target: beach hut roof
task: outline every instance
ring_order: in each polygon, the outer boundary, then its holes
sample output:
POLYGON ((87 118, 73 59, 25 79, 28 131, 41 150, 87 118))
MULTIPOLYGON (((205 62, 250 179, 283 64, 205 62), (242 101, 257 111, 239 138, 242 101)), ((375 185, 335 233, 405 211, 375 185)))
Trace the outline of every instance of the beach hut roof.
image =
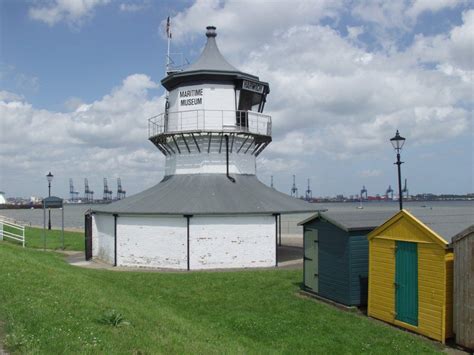
POLYGON ((375 228, 383 223, 388 219, 394 215, 397 211, 385 211, 355 210, 353 211, 336 211, 318 212, 297 224, 300 225, 304 225, 318 219, 325 220, 333 224, 346 231, 367 230, 375 228))

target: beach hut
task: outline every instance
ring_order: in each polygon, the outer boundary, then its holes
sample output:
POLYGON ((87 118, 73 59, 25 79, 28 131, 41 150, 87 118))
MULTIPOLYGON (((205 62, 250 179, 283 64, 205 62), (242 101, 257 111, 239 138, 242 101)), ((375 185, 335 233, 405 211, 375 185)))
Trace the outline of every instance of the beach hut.
POLYGON ((452 245, 454 253, 454 328, 455 337, 458 344, 470 349, 474 351, 474 225, 472 225, 453 238, 451 245, 452 245))
POLYGON ((402 210, 368 234, 369 244, 369 278, 368 315, 424 335, 444 343, 446 338, 452 337, 453 299, 452 295, 453 281, 453 254, 449 244, 454 236, 471 224, 474 219, 474 208, 467 208, 449 212, 444 209, 421 209, 410 211, 402 210))
POLYGON ((303 226, 304 240, 304 266, 303 271, 304 289, 321 297, 349 306, 359 306, 367 304, 368 252, 367 234, 397 212, 395 211, 376 211, 356 210, 344 212, 319 212, 298 224, 303 226))

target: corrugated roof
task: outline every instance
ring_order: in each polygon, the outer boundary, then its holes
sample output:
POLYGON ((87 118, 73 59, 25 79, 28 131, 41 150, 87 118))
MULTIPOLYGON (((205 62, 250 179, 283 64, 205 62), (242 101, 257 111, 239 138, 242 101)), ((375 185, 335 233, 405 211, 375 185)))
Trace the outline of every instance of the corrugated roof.
POLYGON ((347 231, 362 230, 368 230, 373 229, 382 224, 398 212, 396 211, 373 211, 360 209, 356 209, 353 211, 334 211, 320 212, 297 224, 302 225, 308 223, 318 218, 324 219, 334 224, 347 231))
POLYGON ((316 206, 302 200, 294 198, 273 189, 260 182, 255 175, 234 175, 235 183, 229 180, 225 174, 191 174, 187 175, 174 175, 165 177, 160 183, 142 192, 119 201, 103 206, 94 207, 93 212, 135 214, 227 214, 286 213, 313 212, 317 210, 316 206))

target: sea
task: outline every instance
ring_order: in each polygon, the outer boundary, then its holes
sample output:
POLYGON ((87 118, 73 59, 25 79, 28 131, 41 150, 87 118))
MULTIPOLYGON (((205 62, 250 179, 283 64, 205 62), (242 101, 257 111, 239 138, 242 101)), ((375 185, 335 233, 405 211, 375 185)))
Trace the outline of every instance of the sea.
MULTIPOLYGON (((399 206, 397 201, 368 201, 361 204, 358 202, 322 203, 313 203, 314 210, 343 211, 351 211, 359 209, 369 210, 397 211, 399 206)), ((84 215, 87 210, 91 209, 94 205, 86 204, 66 204, 64 208, 64 225, 66 229, 73 230, 84 230, 84 215)), ((33 226, 43 226, 43 209, 0 209, 0 215, 13 219, 23 224, 33 226)), ((474 208, 474 201, 404 201, 404 208, 408 210, 413 208, 442 209, 448 211, 467 208, 474 208)), ((302 233, 302 227, 296 225, 308 217, 313 213, 300 213, 292 214, 282 215, 281 221, 282 235, 297 235, 302 233)), ((51 214, 52 228, 57 229, 61 229, 61 210, 52 209, 51 214)))

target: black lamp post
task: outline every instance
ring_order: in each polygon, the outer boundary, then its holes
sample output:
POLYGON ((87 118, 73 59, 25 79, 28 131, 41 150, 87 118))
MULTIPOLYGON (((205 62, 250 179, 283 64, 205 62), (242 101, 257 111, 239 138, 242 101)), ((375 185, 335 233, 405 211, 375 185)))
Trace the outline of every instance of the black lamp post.
POLYGON ((401 176, 401 164, 403 164, 404 163, 400 161, 400 152, 405 142, 405 138, 401 136, 400 135, 398 130, 397 129, 396 134, 393 138, 390 139, 392 145, 396 151, 397 153, 397 160, 394 164, 398 165, 398 175, 399 197, 399 207, 401 211, 403 207, 402 201, 402 197, 401 176))
MULTIPOLYGON (((48 183, 48 197, 51 197, 51 183, 53 179, 54 176, 53 176, 50 171, 46 176, 48 183)), ((51 230, 51 211, 52 210, 48 209, 48 230, 51 230)))

